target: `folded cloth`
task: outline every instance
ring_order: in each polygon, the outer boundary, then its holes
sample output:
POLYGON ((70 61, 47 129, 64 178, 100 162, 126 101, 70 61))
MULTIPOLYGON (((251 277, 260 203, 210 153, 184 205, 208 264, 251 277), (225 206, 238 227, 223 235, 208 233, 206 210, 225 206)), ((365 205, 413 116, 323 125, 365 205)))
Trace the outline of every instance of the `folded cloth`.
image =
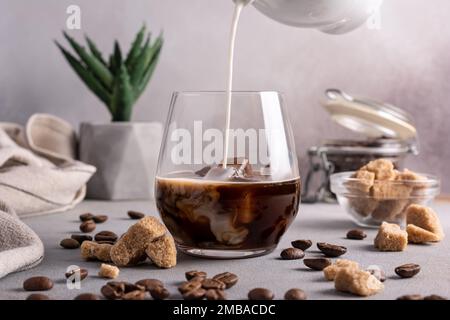
POLYGON ((43 258, 44 250, 42 243, 37 235, 18 218, 22 217, 62 211, 72 208, 85 198, 86 183, 95 172, 94 167, 75 160, 76 154, 76 134, 70 125, 63 120, 53 116, 41 114, 37 114, 30 118, 25 128, 15 124, 7 123, 0 123, 0 278, 12 272, 24 270, 39 264, 43 258))

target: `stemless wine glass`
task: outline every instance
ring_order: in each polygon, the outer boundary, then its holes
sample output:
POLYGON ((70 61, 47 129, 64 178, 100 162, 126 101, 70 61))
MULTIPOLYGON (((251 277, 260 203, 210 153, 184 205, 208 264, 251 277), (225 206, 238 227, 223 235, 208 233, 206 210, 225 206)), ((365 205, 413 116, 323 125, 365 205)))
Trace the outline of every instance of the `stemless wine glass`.
POLYGON ((296 216, 300 201, 300 179, 292 132, 284 108, 280 94, 276 92, 232 92, 231 109, 228 109, 226 92, 177 92, 173 94, 159 158, 155 187, 156 204, 163 221, 173 236, 180 250, 191 255, 220 259, 242 258, 261 255, 271 252, 296 216), (227 128, 227 114, 230 120, 227 128))

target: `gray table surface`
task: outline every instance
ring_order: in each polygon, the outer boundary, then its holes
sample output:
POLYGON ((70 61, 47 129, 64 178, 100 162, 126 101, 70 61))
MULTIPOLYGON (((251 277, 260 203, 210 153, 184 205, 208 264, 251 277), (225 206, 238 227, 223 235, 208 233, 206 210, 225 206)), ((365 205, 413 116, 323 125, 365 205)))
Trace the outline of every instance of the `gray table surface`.
MULTIPOLYGON (((356 297, 335 291, 333 283, 324 280, 322 272, 308 270, 303 264, 301 260, 283 261, 278 258, 282 248, 289 247, 292 240, 299 239, 310 239, 315 242, 322 241, 343 245, 348 248, 348 253, 343 257, 357 261, 364 266, 375 264, 382 266, 387 274, 384 292, 366 299, 394 299, 403 294, 437 294, 450 297, 450 218, 450 202, 436 202, 434 206, 441 218, 447 237, 443 242, 433 245, 409 245, 405 252, 395 253, 384 253, 376 251, 373 247, 373 240, 377 231, 372 229, 367 230, 368 237, 364 241, 349 240, 345 238, 346 232, 355 226, 344 211, 337 205, 331 204, 301 205, 299 214, 275 251, 268 255, 256 258, 236 260, 212 260, 196 258, 179 253, 177 267, 167 270, 156 269, 151 263, 129 268, 122 268, 118 280, 135 281, 144 278, 157 278, 164 282, 174 298, 180 298, 176 288, 179 283, 184 280, 184 272, 191 269, 203 270, 212 275, 226 271, 233 272, 240 277, 238 284, 227 291, 229 299, 246 299, 249 290, 256 287, 265 287, 273 290, 276 299, 282 299, 285 292, 289 289, 295 287, 305 290, 309 299, 355 299, 356 297), (399 279, 394 272, 394 267, 405 263, 419 263, 423 270, 413 279, 399 279)), ((86 212, 109 214, 109 221, 98 226, 96 232, 109 229, 121 235, 133 221, 127 217, 126 212, 130 209, 142 211, 157 216, 154 204, 150 202, 115 202, 85 201, 74 209, 64 213, 25 219, 25 222, 35 230, 44 242, 46 251, 44 261, 34 269, 10 275, 0 280, 0 299, 23 299, 29 294, 22 289, 22 282, 30 276, 45 275, 54 280, 56 286, 47 294, 53 299, 72 299, 81 292, 100 293, 100 287, 107 281, 97 276, 99 263, 82 261, 78 250, 67 250, 59 247, 60 240, 78 231, 78 214, 86 212), (82 282, 81 290, 69 290, 66 285, 64 275, 66 268, 71 265, 77 265, 87 268, 90 274, 88 278, 82 282)), ((311 257, 319 255, 314 245, 306 254, 311 257)))

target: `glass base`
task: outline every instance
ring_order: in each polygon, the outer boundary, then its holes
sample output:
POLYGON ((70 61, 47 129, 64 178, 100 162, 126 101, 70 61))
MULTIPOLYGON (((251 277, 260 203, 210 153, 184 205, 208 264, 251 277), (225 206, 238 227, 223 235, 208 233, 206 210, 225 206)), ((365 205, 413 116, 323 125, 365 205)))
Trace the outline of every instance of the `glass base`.
POLYGON ((276 246, 271 247, 262 249, 234 250, 206 249, 201 249, 177 244, 178 249, 185 254, 197 257, 211 259, 219 259, 223 260, 232 259, 242 259, 256 257, 268 254, 274 250, 276 246))

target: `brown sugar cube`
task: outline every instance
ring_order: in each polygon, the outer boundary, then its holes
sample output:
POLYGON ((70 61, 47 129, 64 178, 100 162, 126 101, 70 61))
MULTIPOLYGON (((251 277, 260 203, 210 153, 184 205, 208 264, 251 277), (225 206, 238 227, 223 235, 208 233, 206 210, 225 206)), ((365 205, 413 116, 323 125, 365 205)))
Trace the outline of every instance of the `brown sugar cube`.
POLYGON ((415 204, 411 204, 406 210, 407 224, 411 224, 426 230, 436 235, 437 237, 437 241, 443 240, 445 236, 439 219, 436 213, 430 208, 423 206, 415 204))
POLYGON ((430 242, 437 242, 439 241, 439 237, 435 234, 422 228, 416 226, 412 224, 408 224, 406 230, 408 234, 408 239, 409 243, 422 244, 430 242))
POLYGON ((376 181, 372 187, 371 194, 375 199, 379 200, 392 199, 390 200, 409 199, 412 189, 410 185, 397 181, 376 181))
POLYGON ((384 221, 388 221, 401 220, 401 216, 405 214, 405 210, 411 201, 407 200, 398 199, 400 200, 383 200, 378 202, 377 208, 373 211, 372 216, 373 219, 380 222, 384 221))
POLYGON ((111 244, 101 244, 91 241, 84 241, 81 245, 81 255, 84 259, 89 260, 97 260, 105 262, 110 262, 111 258, 110 254, 112 246, 111 244))
POLYGON ((329 281, 333 281, 334 280, 336 275, 340 269, 345 268, 355 269, 359 269, 359 265, 357 262, 345 259, 337 259, 336 262, 329 266, 323 269, 324 274, 325 278, 329 281))
POLYGON ((393 180, 395 177, 395 172, 393 163, 389 160, 383 159, 378 159, 368 163, 368 164, 361 168, 360 170, 364 170, 372 172, 375 174, 375 180, 393 180))
POLYGON ((341 268, 337 273, 335 279, 335 287, 338 291, 350 293, 355 295, 364 297, 374 295, 380 292, 384 289, 384 285, 374 276, 370 273, 359 269, 349 268, 341 268))
POLYGON ((361 216, 366 217, 372 214, 375 209, 376 209, 379 203, 378 201, 368 197, 363 196, 359 197, 348 197, 349 205, 355 213, 356 213, 361 216))
POLYGON ((408 241, 408 235, 406 231, 401 230, 400 226, 395 224, 391 224, 386 222, 383 222, 379 229, 378 233, 374 241, 375 248, 381 251, 402 251, 406 249, 408 241))
POLYGON ((171 268, 175 266, 177 262, 177 252, 174 240, 170 234, 166 233, 164 236, 154 241, 149 244, 145 251, 147 255, 152 261, 155 265, 161 268, 171 268))
POLYGON ((103 278, 114 279, 118 277, 120 270, 115 266, 110 265, 102 263, 99 272, 99 276, 103 278))
POLYGON ((143 218, 129 228, 127 232, 114 244, 111 250, 111 259, 117 266, 124 266, 133 265, 138 263, 145 259, 145 250, 150 243, 156 239, 162 237, 166 232, 165 226, 159 222, 155 217, 148 216, 143 218))
POLYGON ((372 186, 374 182, 375 178, 375 173, 365 170, 357 170, 351 177, 358 180, 353 180, 348 182, 346 187, 353 190, 357 190, 364 193, 369 193, 370 189, 372 186))
POLYGON ((404 171, 396 171, 396 175, 395 180, 400 181, 417 181, 426 180, 426 178, 414 172, 407 169, 402 170, 404 171))

